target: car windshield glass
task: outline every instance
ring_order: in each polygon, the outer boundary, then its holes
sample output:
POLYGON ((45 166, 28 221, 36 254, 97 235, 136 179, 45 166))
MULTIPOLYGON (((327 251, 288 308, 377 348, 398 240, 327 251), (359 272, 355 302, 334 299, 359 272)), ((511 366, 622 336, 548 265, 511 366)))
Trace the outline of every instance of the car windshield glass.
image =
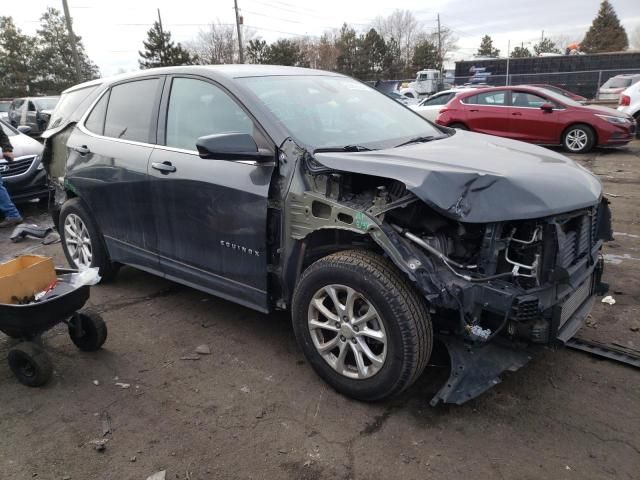
POLYGON ((0 122, 0 127, 4 132, 7 136, 13 136, 18 135, 18 132, 14 129, 5 123, 1 121, 0 122))
POLYGON ((7 103, 3 102, 1 103, 0 104, 0 112, 8 112, 10 107, 10 103, 7 103))
POLYGON ((350 78, 329 76, 279 76, 251 77, 238 79, 258 97, 296 139, 313 148, 334 147, 350 145, 365 145, 369 148, 388 148, 414 137, 423 136, 439 136, 443 133, 430 123, 384 94, 350 78))
POLYGON ((601 88, 625 88, 631 85, 631 78, 627 77, 613 77, 606 81, 601 88))
POLYGON ((58 102, 58 97, 54 97, 56 98, 44 98, 34 99, 33 101, 40 111, 41 110, 53 110, 58 102))

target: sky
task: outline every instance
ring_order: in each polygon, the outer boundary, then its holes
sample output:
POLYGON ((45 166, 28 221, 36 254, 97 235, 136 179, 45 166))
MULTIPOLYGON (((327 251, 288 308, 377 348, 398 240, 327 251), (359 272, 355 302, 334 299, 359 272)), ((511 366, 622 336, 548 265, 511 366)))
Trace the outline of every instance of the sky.
MULTIPOLYGON (((366 30, 376 16, 388 16, 395 9, 410 9, 428 31, 435 27, 438 12, 442 24, 450 27, 458 38, 456 58, 470 58, 478 47, 483 34, 491 34, 495 46, 505 55, 509 42, 512 47, 522 44, 531 48, 544 31, 545 36, 572 41, 580 41, 598 11, 600 0, 400 0, 384 2, 376 0, 237 0, 245 24, 267 41, 304 35, 321 35, 323 31, 338 28, 346 21, 357 30, 366 30)), ((212 21, 233 24, 235 20, 232 0, 68 0, 75 33, 81 36, 89 57, 99 66, 102 75, 106 76, 138 69, 138 53, 146 36, 146 32, 157 18, 157 8, 160 9, 165 30, 171 31, 174 40, 184 43, 191 40, 212 21)), ((62 10, 62 0, 0 0, 0 15, 12 16, 17 26, 27 33, 33 34, 38 27, 40 16, 49 5, 62 10)), ((640 0, 610 0, 629 35, 640 26, 640 0)))

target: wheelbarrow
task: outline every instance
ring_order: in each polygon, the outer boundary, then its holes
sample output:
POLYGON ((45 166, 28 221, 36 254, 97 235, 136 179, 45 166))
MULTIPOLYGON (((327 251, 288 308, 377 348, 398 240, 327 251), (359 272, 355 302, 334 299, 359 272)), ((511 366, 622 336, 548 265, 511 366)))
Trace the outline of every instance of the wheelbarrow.
POLYGON ((73 343, 82 351, 93 352, 101 348, 107 337, 107 326, 99 314, 87 309, 81 310, 90 296, 90 285, 76 287, 63 280, 65 274, 77 273, 76 270, 57 268, 55 274, 60 278, 54 289, 40 301, 27 304, 0 304, 0 331, 12 338, 19 340, 8 352, 8 365, 15 376, 22 384, 32 387, 38 387, 47 383, 52 378, 53 368, 50 356, 44 349, 40 340, 42 334, 60 323, 67 323, 69 335, 73 343))

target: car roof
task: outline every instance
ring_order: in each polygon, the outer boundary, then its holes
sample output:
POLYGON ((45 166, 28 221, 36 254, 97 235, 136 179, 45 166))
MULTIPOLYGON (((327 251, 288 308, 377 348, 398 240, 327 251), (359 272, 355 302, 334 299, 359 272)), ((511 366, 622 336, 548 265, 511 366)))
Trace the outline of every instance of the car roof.
POLYGON ((94 80, 78 84, 67 89, 62 93, 67 93, 84 88, 103 84, 110 84, 115 82, 153 75, 188 74, 202 74, 215 77, 224 77, 228 79, 251 77, 274 76, 297 76, 302 75, 325 76, 344 76, 334 72, 299 67, 253 64, 227 64, 225 65, 205 65, 162 67, 142 70, 94 80))

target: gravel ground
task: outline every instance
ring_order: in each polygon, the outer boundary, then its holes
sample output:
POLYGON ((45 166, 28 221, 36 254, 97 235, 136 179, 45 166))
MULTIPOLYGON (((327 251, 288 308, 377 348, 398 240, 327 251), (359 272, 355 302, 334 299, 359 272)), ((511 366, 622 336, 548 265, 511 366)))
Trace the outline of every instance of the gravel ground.
MULTIPOLYGON (((363 404, 336 394, 313 373, 297 347, 286 313, 267 316, 126 267, 114 283, 93 288, 90 304, 104 315, 110 330, 105 350, 92 354, 75 350, 62 326, 50 331, 44 339, 55 364, 54 380, 45 388, 31 389, 17 384, 4 361, 0 363, 0 479, 145 479, 155 471, 167 470, 167 479, 286 479, 473 478, 634 479, 640 471, 640 384, 637 370, 570 350, 546 350, 520 371, 506 375, 502 384, 463 406, 428 407, 428 401, 448 374, 446 368, 432 364, 414 387, 391 402, 363 404), (211 355, 194 355, 195 348, 204 343, 211 349, 211 355), (91 441, 107 439, 105 451, 97 452, 91 441)), ((640 351, 640 166, 640 141, 624 149, 604 150, 575 158, 599 175, 611 199, 616 240, 605 247, 607 267, 605 277, 617 302, 614 306, 598 303, 580 337, 617 344, 640 351)), ((60 245, 43 246, 33 239, 11 245, 7 231, 0 233, 0 259, 26 250, 53 256, 58 264, 65 264, 60 245)), ((48 221, 41 206, 33 204, 22 207, 31 222, 42 224, 48 221)), ((0 335, 0 358, 4 358, 11 342, 0 335)))

